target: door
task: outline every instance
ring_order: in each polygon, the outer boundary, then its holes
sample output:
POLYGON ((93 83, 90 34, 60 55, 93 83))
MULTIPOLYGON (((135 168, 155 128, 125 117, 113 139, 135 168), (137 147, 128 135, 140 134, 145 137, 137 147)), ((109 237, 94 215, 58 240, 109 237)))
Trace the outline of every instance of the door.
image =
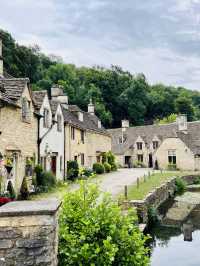
POLYGON ((54 157, 51 157, 51 169, 52 173, 56 176, 57 161, 57 160, 56 156, 52 156, 54 157))
POLYGON ((153 166, 153 161, 152 154, 149 154, 149 168, 152 168, 153 166))

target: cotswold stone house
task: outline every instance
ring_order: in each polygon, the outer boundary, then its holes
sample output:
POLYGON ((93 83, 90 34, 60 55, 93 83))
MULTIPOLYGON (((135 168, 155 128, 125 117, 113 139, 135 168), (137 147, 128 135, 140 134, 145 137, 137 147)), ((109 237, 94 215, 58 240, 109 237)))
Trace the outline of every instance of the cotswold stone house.
POLYGON ((1 179, 3 176, 3 185, 2 190, 6 190, 8 182, 11 181, 18 192, 19 190, 24 176, 32 176, 32 171, 31 166, 37 158, 37 119, 34 114, 34 110, 31 92, 29 86, 29 79, 19 79, 13 78, 4 73, 3 69, 2 50, 2 44, 0 40, 0 157, 1 179))
POLYGON ((187 117, 184 115, 180 115, 175 123, 163 125, 154 125, 133 127, 129 127, 128 121, 122 121, 122 128, 107 130, 112 136, 112 151, 116 156, 119 164, 124 167, 131 167, 140 165, 147 167, 158 167, 162 169, 175 168, 183 170, 200 170, 200 121, 191 122, 187 122, 187 117))
MULTIPOLYGON (((65 153, 65 162, 72 160, 77 160, 80 166, 91 168, 94 162, 99 162, 103 153, 111 150, 111 138, 110 134, 106 131, 102 125, 100 120, 95 114, 94 106, 91 101, 88 106, 88 112, 81 110, 78 106, 74 105, 69 105, 67 96, 64 96, 62 88, 55 90, 51 91, 52 100, 60 102, 64 118, 64 131, 65 139, 64 137, 65 153)), ((64 170, 67 171, 67 169, 64 170)))

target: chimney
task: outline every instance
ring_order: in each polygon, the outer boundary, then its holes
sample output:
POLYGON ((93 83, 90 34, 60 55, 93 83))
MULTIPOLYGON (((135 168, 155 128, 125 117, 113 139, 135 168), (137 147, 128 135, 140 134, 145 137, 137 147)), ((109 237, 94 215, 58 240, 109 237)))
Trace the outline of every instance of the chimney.
POLYGON ((91 113, 89 114, 94 115, 95 114, 94 105, 92 102, 92 99, 90 99, 90 103, 88 105, 88 113, 91 113))
POLYGON ((124 129, 129 128, 129 120, 122 120, 121 124, 122 122, 122 128, 126 128, 124 129))
POLYGON ((2 39, 0 34, 0 77, 3 77, 3 61, 2 50, 2 45, 3 47, 2 43, 2 39))
POLYGON ((181 114, 177 116, 176 121, 176 122, 178 126, 178 130, 181 131, 187 131, 187 115, 183 114, 181 114))
POLYGON ((63 89, 63 87, 58 85, 53 85, 51 89, 51 99, 58 102, 62 104, 64 104, 68 105, 68 96, 64 94, 63 89))

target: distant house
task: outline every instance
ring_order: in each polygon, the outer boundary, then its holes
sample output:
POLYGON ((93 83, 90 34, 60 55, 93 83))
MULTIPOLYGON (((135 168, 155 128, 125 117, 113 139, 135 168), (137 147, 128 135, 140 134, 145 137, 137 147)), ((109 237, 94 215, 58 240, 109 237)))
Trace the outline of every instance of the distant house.
POLYGON ((25 78, 13 78, 7 75, 3 70, 2 47, 2 43, 0 39, 0 166, 4 169, 3 174, 4 181, 2 190, 6 190, 9 181, 12 183, 17 193, 20 189, 21 185, 24 176, 32 176, 33 168, 32 170, 34 164, 37 159, 37 119, 34 113, 32 94, 29 85, 29 79, 25 78))
POLYGON ((124 167, 131 167, 140 165, 147 167, 152 167, 166 169, 177 168, 183 170, 200 170, 200 121, 191 122, 187 122, 187 117, 184 115, 180 115, 175 123, 163 125, 153 125, 145 126, 129 127, 128 121, 122 121, 122 128, 108 130, 112 137, 112 151, 116 156, 119 164, 124 167))
POLYGON ((60 102, 62 109, 64 118, 65 130, 65 161, 74 160, 78 162, 80 166, 91 168, 95 162, 101 161, 102 155, 103 153, 111 150, 111 136, 102 125, 100 120, 95 114, 95 109, 93 104, 91 101, 88 105, 88 112, 81 110, 78 106, 74 105, 69 105, 67 98, 64 98, 64 94, 61 88, 57 90, 57 95, 54 88, 54 94, 51 96, 54 101, 60 102))
POLYGON ((64 119, 61 106, 58 102, 49 99, 48 94, 46 90, 42 91, 34 91, 33 94, 35 109, 35 111, 40 115, 39 126, 38 153, 39 161, 38 161, 43 167, 44 171, 51 171, 58 179, 63 180, 64 176, 64 119))

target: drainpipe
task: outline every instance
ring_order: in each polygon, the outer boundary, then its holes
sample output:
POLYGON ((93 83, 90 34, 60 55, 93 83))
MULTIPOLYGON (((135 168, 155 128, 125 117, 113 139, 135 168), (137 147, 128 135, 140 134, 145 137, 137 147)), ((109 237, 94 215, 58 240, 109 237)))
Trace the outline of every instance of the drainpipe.
POLYGON ((40 120, 42 117, 42 116, 38 114, 36 115, 37 117, 37 128, 38 126, 37 133, 37 155, 38 159, 37 157, 37 163, 40 164, 40 143, 41 145, 40 136, 40 120))
POLYGON ((66 129, 65 128, 66 124, 64 121, 64 175, 63 179, 65 182, 66 174, 66 153, 65 155, 66 151, 66 129))

